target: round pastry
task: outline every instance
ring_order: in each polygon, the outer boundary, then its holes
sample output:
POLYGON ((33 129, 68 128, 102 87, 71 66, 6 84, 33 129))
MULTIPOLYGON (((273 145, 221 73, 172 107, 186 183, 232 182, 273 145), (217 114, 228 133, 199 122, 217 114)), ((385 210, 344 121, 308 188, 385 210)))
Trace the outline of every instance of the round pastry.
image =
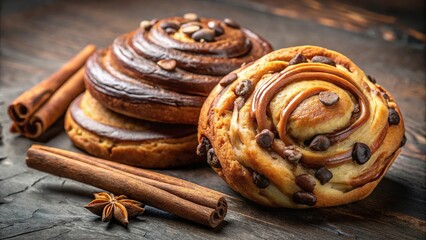
POLYGON ((159 20, 143 21, 139 29, 118 37, 111 46, 94 54, 89 60, 86 66, 86 87, 99 102, 108 108, 128 116, 151 121, 169 123, 197 124, 198 116, 203 102, 208 94, 223 76, 245 64, 259 58, 272 50, 270 44, 251 31, 241 27, 234 21, 230 19, 221 20, 206 18, 200 18, 194 14, 187 14, 183 17, 173 17, 159 20))
POLYGON ((367 75, 349 59, 341 54, 324 48, 312 46, 301 46, 274 51, 250 65, 235 71, 236 79, 227 85, 217 85, 204 104, 200 114, 197 153, 206 157, 209 164, 233 189, 248 198, 263 205, 294 208, 323 207, 345 204, 367 197, 377 185, 399 153, 401 146, 405 143, 404 124, 401 113, 393 97, 371 77, 367 75))
POLYGON ((67 111, 65 121, 65 128, 68 135, 76 146, 95 156, 108 159, 125 164, 147 168, 167 168, 193 164, 198 162, 202 159, 197 157, 194 151, 197 145, 196 126, 190 125, 166 124, 154 123, 128 117, 113 112, 104 107, 89 94, 91 93, 86 92, 75 99, 67 111))

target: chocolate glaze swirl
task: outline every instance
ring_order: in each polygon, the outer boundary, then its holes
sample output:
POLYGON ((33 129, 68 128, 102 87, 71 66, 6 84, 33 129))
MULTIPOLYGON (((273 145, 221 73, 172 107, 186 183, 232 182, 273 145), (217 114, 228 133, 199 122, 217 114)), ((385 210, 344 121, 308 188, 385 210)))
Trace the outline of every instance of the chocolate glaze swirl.
MULTIPOLYGON (((367 121, 370 116, 370 109, 367 98, 359 87, 349 75, 335 67, 324 64, 312 63, 302 63, 290 66, 283 71, 272 76, 263 82, 255 91, 251 110, 251 114, 256 120, 259 130, 268 129, 272 128, 267 120, 267 106, 280 89, 284 88, 289 85, 296 82, 318 80, 329 82, 349 92, 356 97, 360 108, 360 113, 358 118, 349 126, 325 135, 330 139, 332 145, 346 139, 361 126, 367 121)), ((298 106, 303 101, 328 89, 320 86, 314 86, 308 90, 298 93, 283 110, 277 128, 281 140, 287 145, 294 145, 295 143, 290 137, 287 131, 287 123, 292 113, 298 106)), ((352 160, 351 155, 351 149, 332 157, 319 155, 313 156, 304 156, 301 161, 308 165, 314 166, 335 165, 343 163, 352 160)), ((385 126, 370 148, 373 152, 379 147, 384 138, 387 128, 385 126)))
POLYGON ((108 95, 111 95, 126 100, 139 103, 152 102, 175 106, 194 106, 198 107, 202 105, 204 98, 200 96, 183 94, 179 93, 152 85, 144 80, 140 80, 124 73, 111 65, 110 59, 111 52, 107 49, 99 52, 88 61, 86 66, 88 70, 86 72, 86 84, 88 84, 98 91, 108 95))
POLYGON ((227 26, 224 22, 214 19, 201 18, 195 23, 203 29, 208 27, 209 21, 214 21, 224 29, 223 34, 215 37, 213 42, 197 42, 182 31, 182 27, 171 33, 165 30, 163 25, 172 22, 181 25, 189 21, 181 17, 174 17, 160 20, 147 27, 142 27, 132 32, 118 37, 111 46, 98 52, 87 62, 87 84, 91 85, 95 90, 114 97, 137 103, 151 102, 174 106, 187 106, 200 107, 205 97, 224 75, 246 63, 254 60, 271 51, 271 45, 253 32, 243 28, 234 28, 227 26), (169 70, 165 70, 156 63, 164 59, 176 61, 176 68, 169 70))

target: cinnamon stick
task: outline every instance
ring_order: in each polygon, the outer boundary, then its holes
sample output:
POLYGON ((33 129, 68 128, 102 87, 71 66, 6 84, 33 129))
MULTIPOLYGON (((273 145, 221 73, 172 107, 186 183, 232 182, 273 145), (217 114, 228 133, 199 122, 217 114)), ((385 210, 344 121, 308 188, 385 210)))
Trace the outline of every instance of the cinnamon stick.
POLYGON ((53 153, 96 166, 113 171, 119 172, 133 178, 164 190, 188 200, 213 208, 217 207, 218 203, 218 199, 224 197, 224 194, 202 186, 173 177, 151 171, 138 168, 102 159, 68 151, 56 148, 39 145, 33 145, 32 148, 40 149, 49 152, 53 153))
POLYGON ((135 175, 153 180, 187 188, 196 190, 202 192, 207 192, 213 195, 220 196, 224 196, 225 194, 187 181, 171 176, 162 174, 152 171, 140 168, 134 167, 120 163, 116 162, 86 155, 68 151, 62 149, 56 148, 40 145, 32 145, 33 148, 38 148, 47 151, 62 155, 75 159, 80 159, 84 161, 83 159, 93 162, 97 162, 111 167, 115 169, 119 170, 135 175))
POLYGON ((9 117, 18 125, 22 125, 30 119, 28 118, 44 104, 53 94, 59 88, 73 75, 80 69, 82 68, 90 55, 95 51, 96 47, 93 45, 87 45, 86 47, 56 72, 18 97, 12 102, 8 109, 9 117))
POLYGON ((29 138, 37 138, 41 136, 52 124, 64 114, 69 105, 79 94, 83 92, 85 88, 84 83, 84 67, 80 69, 53 94, 33 115, 29 117, 28 121, 25 121, 23 125, 16 124, 18 132, 23 135, 29 138))
MULTIPOLYGON (((68 178, 101 188, 116 194, 123 194, 131 198, 166 211, 186 219, 205 225, 212 227, 217 227, 223 220, 227 211, 227 203, 223 195, 213 190, 205 191, 206 188, 197 185, 186 181, 146 170, 144 174, 150 177, 164 180, 165 181, 156 180, 120 170, 106 164, 107 160, 100 159, 68 151, 41 146, 34 145, 27 151, 27 166, 59 176, 68 178), (171 178, 174 179, 174 184, 168 182, 171 178)), ((138 169, 129 166, 129 169, 138 169)))

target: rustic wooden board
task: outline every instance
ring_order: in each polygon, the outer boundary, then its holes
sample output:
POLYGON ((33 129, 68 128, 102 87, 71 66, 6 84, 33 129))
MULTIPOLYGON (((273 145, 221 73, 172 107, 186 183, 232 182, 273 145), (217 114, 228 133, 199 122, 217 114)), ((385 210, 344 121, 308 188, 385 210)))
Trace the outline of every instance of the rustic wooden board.
MULTIPOLYGON (((0 121, 3 126, 3 140, 0 146, 0 157, 8 157, 0 162, 0 239, 39 239, 52 238, 81 239, 94 238, 117 239, 139 238, 156 239, 214 239, 218 238, 247 239, 331 239, 335 238, 388 239, 417 239, 426 237, 426 149, 425 102, 426 98, 424 60, 425 51, 321 26, 311 23, 274 16, 221 2, 176 0, 172 1, 73 1, 18 1, 14 4, 3 2, 0 26, 0 121), (168 174, 174 175, 223 192, 231 196, 229 210, 224 227, 217 231, 198 226, 161 211, 148 207, 145 214, 132 221, 128 229, 115 224, 106 224, 82 207, 91 200, 93 192, 99 190, 89 186, 29 169, 25 165, 25 153, 29 146, 35 142, 8 133, 9 120, 6 114, 7 104, 26 89, 52 73, 86 44, 94 43, 101 47, 106 46, 118 35, 136 28, 141 20, 182 14, 186 12, 197 12, 201 15, 220 18, 231 17, 259 33, 271 42, 276 49, 293 45, 312 44, 327 47, 344 53, 394 94, 401 107, 406 123, 408 143, 384 179, 369 198, 355 203, 339 207, 306 210, 270 209, 248 202, 235 193, 205 165, 200 168, 162 171, 168 174)), ((58 123, 52 131, 52 137, 42 144, 78 151, 71 143, 58 123)))

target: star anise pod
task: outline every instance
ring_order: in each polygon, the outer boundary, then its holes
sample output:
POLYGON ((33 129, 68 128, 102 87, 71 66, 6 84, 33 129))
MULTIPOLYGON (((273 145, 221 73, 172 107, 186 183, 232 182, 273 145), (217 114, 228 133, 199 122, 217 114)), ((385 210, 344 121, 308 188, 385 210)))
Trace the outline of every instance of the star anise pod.
POLYGON ((100 193, 94 193, 95 199, 85 206, 86 209, 97 215, 102 217, 102 221, 106 222, 110 221, 113 217, 126 227, 129 223, 128 220, 129 219, 137 216, 144 212, 144 205, 140 202, 134 200, 128 199, 125 195, 121 195, 116 197, 111 193, 102 192, 100 193))

